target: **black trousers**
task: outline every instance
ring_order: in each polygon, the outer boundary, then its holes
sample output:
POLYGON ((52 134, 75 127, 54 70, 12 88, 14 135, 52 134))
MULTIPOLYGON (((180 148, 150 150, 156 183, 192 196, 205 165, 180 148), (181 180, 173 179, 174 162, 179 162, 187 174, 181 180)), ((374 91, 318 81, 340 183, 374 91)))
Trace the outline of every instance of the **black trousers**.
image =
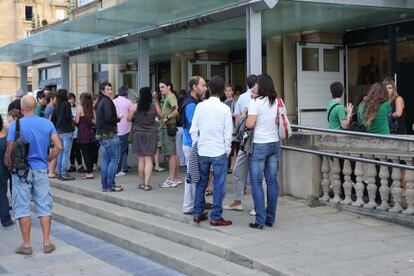
POLYGON ((85 162, 86 168, 86 172, 88 173, 92 173, 93 171, 93 164, 95 163, 96 155, 96 147, 93 142, 88 144, 78 144, 82 153, 83 158, 85 162))
POLYGON ((79 167, 82 166, 82 155, 80 149, 79 144, 77 144, 77 139, 73 139, 72 147, 71 149, 70 162, 71 166, 75 166, 75 159, 77 163, 78 168, 79 167))
POLYGON ((8 180, 9 176, 8 174, 2 174, 0 171, 0 218, 1 224, 5 226, 10 224, 11 222, 11 218, 9 208, 9 201, 7 195, 8 188, 7 185, 8 180))

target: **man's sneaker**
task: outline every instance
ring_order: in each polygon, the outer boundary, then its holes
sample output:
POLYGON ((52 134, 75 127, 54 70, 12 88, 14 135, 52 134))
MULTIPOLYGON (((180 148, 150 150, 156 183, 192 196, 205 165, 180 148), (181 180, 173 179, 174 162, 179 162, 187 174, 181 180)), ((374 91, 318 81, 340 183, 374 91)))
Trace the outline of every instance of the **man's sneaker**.
POLYGON ((114 176, 118 177, 120 176, 124 176, 127 174, 125 172, 121 171, 114 176))
POLYGON ((160 187, 163 188, 168 188, 177 186, 179 184, 177 184, 173 181, 169 179, 168 179, 163 182, 165 183, 160 184, 160 187), (173 186, 174 185, 176 186, 173 186))
POLYGON ((56 246, 52 243, 48 244, 50 245, 45 245, 44 248, 44 253, 47 254, 51 253, 52 252, 56 249, 56 246))
POLYGON ((170 187, 176 187, 182 183, 182 180, 178 179, 173 179, 175 180, 169 179, 168 180, 172 182, 172 183, 170 187))
POLYGON ((78 170, 76 170, 80 173, 86 173, 87 172, 85 168, 82 166, 78 167, 78 170))
POLYGON ((228 205, 223 206, 223 209, 228 210, 243 211, 243 208, 241 204, 233 205, 233 203, 228 205))
POLYGON ((72 165, 68 168, 67 172, 72 173, 72 172, 76 172, 76 167, 72 165))
POLYGON ((255 209, 252 209, 250 213, 251 216, 256 216, 256 212, 255 209))

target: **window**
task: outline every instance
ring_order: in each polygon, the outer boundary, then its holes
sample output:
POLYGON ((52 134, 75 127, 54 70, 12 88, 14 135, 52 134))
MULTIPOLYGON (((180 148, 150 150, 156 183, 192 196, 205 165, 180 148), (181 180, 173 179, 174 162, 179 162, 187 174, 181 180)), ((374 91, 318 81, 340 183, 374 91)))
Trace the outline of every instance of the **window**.
POLYGON ((303 48, 302 51, 302 70, 305 71, 319 71, 319 49, 317 48, 303 48))
POLYGON ((27 21, 31 21, 33 18, 33 7, 31 6, 25 6, 25 20, 27 21))
POLYGON ((94 1, 95 0, 80 0, 76 1, 78 2, 78 7, 79 7, 94 1))
POLYGON ((65 11, 62 9, 57 9, 56 12, 56 20, 63 20, 65 17, 65 11))
POLYGON ((324 49, 323 52, 324 58, 323 56, 324 66, 324 72, 338 72, 340 71, 339 54, 339 49, 324 49))

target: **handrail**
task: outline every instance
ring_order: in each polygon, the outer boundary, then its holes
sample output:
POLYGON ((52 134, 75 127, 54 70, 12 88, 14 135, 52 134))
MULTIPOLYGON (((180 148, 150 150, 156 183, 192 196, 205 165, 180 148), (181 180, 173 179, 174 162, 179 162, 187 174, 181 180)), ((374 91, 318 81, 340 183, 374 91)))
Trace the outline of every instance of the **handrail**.
POLYGON ((403 169, 414 170, 414 166, 412 166, 401 164, 397 164, 389 162, 381 161, 370 159, 345 155, 341 154, 331 153, 320 151, 312 150, 301 148, 290 146, 282 145, 281 148, 287 150, 319 155, 324 156, 335 158, 344 159, 348 159, 348 160, 361 162, 370 163, 383 166, 398 168, 403 169))
POLYGON ((409 142, 414 142, 414 138, 407 137, 394 135, 385 135, 377 134, 362 132, 352 131, 342 130, 330 129, 313 127, 296 125, 291 125, 292 128, 297 129, 314 131, 338 134, 344 134, 362 137, 367 137, 384 139, 400 141, 409 142))

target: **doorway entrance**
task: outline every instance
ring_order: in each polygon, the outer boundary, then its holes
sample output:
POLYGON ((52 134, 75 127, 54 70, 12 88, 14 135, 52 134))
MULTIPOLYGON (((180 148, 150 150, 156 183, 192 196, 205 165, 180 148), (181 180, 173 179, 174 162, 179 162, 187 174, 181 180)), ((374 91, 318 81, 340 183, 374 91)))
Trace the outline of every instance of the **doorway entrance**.
POLYGON ((216 75, 221 77, 225 80, 225 84, 228 85, 229 83, 229 74, 230 76, 229 67, 229 63, 226 61, 215 61, 195 60, 189 60, 188 63, 188 79, 196 75, 201 76, 207 80, 216 75))
POLYGON ((337 81, 344 83, 344 50, 342 45, 327 44, 305 43, 297 42, 297 89, 298 123, 305 126, 320 127, 326 128, 328 123, 326 117, 326 108, 327 104, 331 98, 329 87, 332 82, 337 81))

